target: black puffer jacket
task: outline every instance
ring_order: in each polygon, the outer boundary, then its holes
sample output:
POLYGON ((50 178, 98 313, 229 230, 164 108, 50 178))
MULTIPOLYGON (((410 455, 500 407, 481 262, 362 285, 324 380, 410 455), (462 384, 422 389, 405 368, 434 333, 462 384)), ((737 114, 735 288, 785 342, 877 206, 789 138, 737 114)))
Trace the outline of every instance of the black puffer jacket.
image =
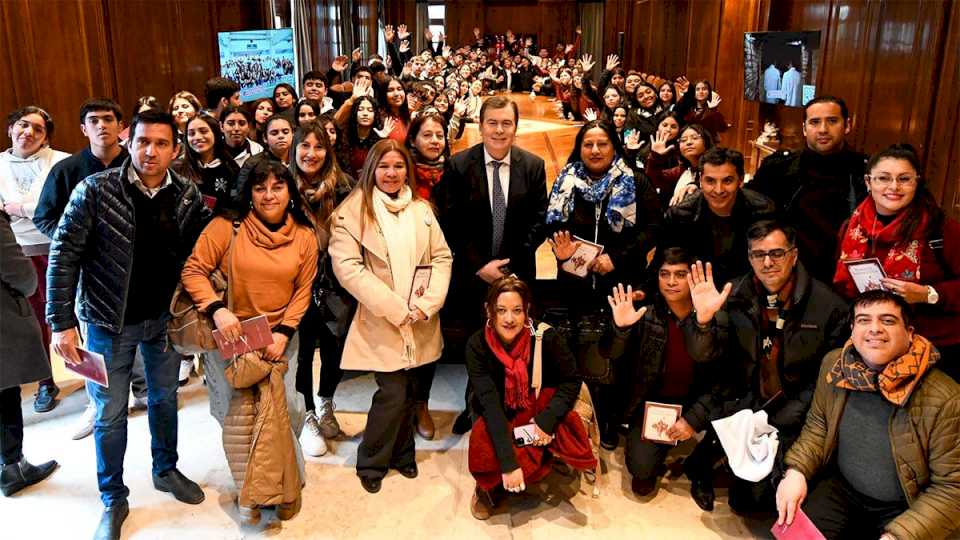
MULTIPOLYGON (((48 298, 46 317, 52 331, 63 331, 76 326, 75 306, 77 286, 80 282, 79 317, 86 322, 117 332, 121 332, 133 260, 136 222, 133 201, 125 188, 130 161, 126 160, 121 167, 109 169, 84 179, 73 192, 52 242, 47 273, 48 298)), ((174 217, 180 232, 180 245, 177 250, 180 266, 186 260, 210 215, 195 184, 170 171, 172 186, 164 189, 175 189, 177 202, 174 217)))
POLYGON ((684 247, 695 257, 706 262, 711 261, 716 282, 721 284, 751 270, 746 254, 748 246, 746 236, 746 232, 750 225, 759 220, 771 217, 775 209, 773 201, 751 189, 743 188, 738 192, 730 218, 731 238, 715 239, 717 220, 704 197, 703 191, 699 191, 687 197, 680 203, 666 211, 664 233, 661 237, 659 246, 663 249, 670 247, 684 247), (729 245, 729 249, 722 253, 715 253, 718 240, 729 245))
MULTIPOLYGON (((797 263, 792 309, 785 313, 784 340, 779 369, 784 398, 771 422, 776 421, 779 428, 794 428, 799 431, 812 399, 821 360, 828 351, 842 346, 850 333, 848 305, 825 284, 811 278, 801 263, 797 263)), ((714 409, 711 419, 727 416, 747 407, 757 408, 763 404, 759 397, 760 359, 762 348, 760 333, 760 318, 765 315, 751 272, 737 280, 724 308, 706 328, 694 327, 703 336, 692 342, 698 346, 689 350, 695 360, 720 355, 722 377, 718 378, 713 391, 714 409)))
MULTIPOLYGON (((624 418, 633 421, 641 421, 643 410, 642 405, 645 400, 658 397, 666 364, 666 349, 670 314, 663 300, 659 298, 654 304, 649 306, 642 319, 630 328, 621 329, 612 324, 599 345, 600 354, 613 362, 617 371, 617 381, 625 401, 624 418)), ((691 313, 688 317, 679 323, 684 335, 687 351, 695 350, 708 352, 695 357, 694 375, 689 394, 692 403, 684 407, 683 417, 697 432, 706 429, 709 420, 711 402, 709 397, 702 397, 709 393, 715 377, 717 350, 710 350, 708 343, 697 343, 698 340, 711 339, 707 334, 696 330, 695 313, 691 313)))

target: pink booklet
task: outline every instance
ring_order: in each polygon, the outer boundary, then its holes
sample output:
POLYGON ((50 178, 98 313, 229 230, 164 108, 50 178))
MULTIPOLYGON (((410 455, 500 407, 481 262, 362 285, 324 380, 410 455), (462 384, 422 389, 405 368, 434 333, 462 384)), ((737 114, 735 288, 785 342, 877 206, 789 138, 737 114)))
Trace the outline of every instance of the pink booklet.
POLYGON ((107 388, 108 384, 107 372, 103 355, 77 347, 77 351, 82 363, 76 365, 72 365, 64 361, 64 367, 68 370, 79 375, 85 379, 107 388))
POLYGON ((798 508, 792 524, 788 526, 785 524, 778 526, 775 522, 771 530, 776 540, 825 540, 825 537, 802 510, 798 508))
POLYGON ((230 344, 216 328, 212 333, 217 343, 220 354, 225 359, 230 358, 266 347, 273 343, 272 333, 265 316, 263 315, 241 321, 242 336, 241 340, 230 344))

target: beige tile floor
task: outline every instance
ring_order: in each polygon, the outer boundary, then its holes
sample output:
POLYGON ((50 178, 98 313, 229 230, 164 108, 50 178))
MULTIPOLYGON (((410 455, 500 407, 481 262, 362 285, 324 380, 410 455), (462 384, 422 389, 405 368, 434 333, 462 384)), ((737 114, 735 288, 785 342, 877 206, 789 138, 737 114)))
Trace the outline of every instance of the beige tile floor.
MULTIPOLYGON (((234 490, 221 448, 219 425, 208 415, 206 391, 195 377, 181 392, 179 435, 180 470, 203 486, 207 499, 199 506, 187 506, 152 488, 150 477, 149 434, 145 412, 130 416, 125 480, 130 488, 131 513, 124 527, 124 538, 149 539, 231 539, 252 538, 329 539, 418 539, 423 538, 556 540, 567 539, 688 539, 764 537, 769 524, 745 522, 730 512, 721 493, 715 512, 703 514, 689 498, 687 478, 667 479, 653 500, 640 501, 630 493, 629 477, 624 474, 622 449, 605 457, 608 467, 601 495, 594 500, 585 486, 579 492, 561 477, 552 477, 545 494, 517 499, 487 522, 478 522, 470 516, 469 503, 474 484, 467 470, 466 438, 450 436, 450 427, 461 406, 465 376, 462 366, 441 365, 432 391, 431 406, 439 431, 438 441, 417 440, 419 477, 410 481, 393 472, 385 479, 381 493, 369 496, 361 487, 353 469, 358 438, 332 442, 330 453, 320 459, 309 458, 303 510, 293 521, 279 522, 267 511, 260 527, 239 527, 233 502, 234 490)), ((101 511, 96 485, 93 438, 73 442, 69 437, 83 406, 82 392, 72 392, 51 414, 37 415, 32 412, 32 388, 24 388, 25 452, 30 460, 58 459, 61 467, 49 480, 8 499, 0 499, 0 540, 91 538, 101 511)), ((338 415, 346 433, 360 433, 375 385, 369 375, 346 380, 337 391, 338 415)), ((66 391, 76 385, 65 383, 66 391)))

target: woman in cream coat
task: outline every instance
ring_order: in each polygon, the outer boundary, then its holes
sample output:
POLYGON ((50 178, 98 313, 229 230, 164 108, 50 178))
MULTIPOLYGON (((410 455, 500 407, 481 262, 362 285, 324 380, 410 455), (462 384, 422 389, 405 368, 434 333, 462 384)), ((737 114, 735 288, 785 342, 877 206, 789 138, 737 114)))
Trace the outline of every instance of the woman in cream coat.
POLYGON ((337 280, 359 303, 348 333, 342 358, 342 369, 374 371, 378 389, 373 399, 362 441, 358 449, 357 472, 363 486, 370 494, 379 491, 382 479, 392 467, 408 478, 417 477, 414 441, 414 377, 411 369, 438 360, 443 346, 438 315, 446 296, 450 279, 452 256, 429 203, 417 195, 413 163, 410 154, 402 144, 386 138, 373 146, 362 169, 357 187, 335 211, 329 250, 337 280), (422 279, 429 272, 429 283, 422 279))

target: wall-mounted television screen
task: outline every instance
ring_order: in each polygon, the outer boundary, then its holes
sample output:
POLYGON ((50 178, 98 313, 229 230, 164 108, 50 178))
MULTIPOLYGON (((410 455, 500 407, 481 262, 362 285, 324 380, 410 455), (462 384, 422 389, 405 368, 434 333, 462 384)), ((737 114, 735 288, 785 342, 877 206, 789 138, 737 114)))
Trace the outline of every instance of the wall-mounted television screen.
POLYGON ((245 102, 264 97, 272 97, 274 87, 280 83, 288 83, 297 89, 297 81, 292 28, 244 31, 218 33, 220 68, 220 75, 236 81, 241 87, 241 99, 245 102))
POLYGON ((772 104, 779 104, 791 107, 801 107, 816 96, 817 71, 820 59, 820 31, 804 31, 802 32, 765 32, 745 33, 744 42, 744 95, 746 99, 772 104))

